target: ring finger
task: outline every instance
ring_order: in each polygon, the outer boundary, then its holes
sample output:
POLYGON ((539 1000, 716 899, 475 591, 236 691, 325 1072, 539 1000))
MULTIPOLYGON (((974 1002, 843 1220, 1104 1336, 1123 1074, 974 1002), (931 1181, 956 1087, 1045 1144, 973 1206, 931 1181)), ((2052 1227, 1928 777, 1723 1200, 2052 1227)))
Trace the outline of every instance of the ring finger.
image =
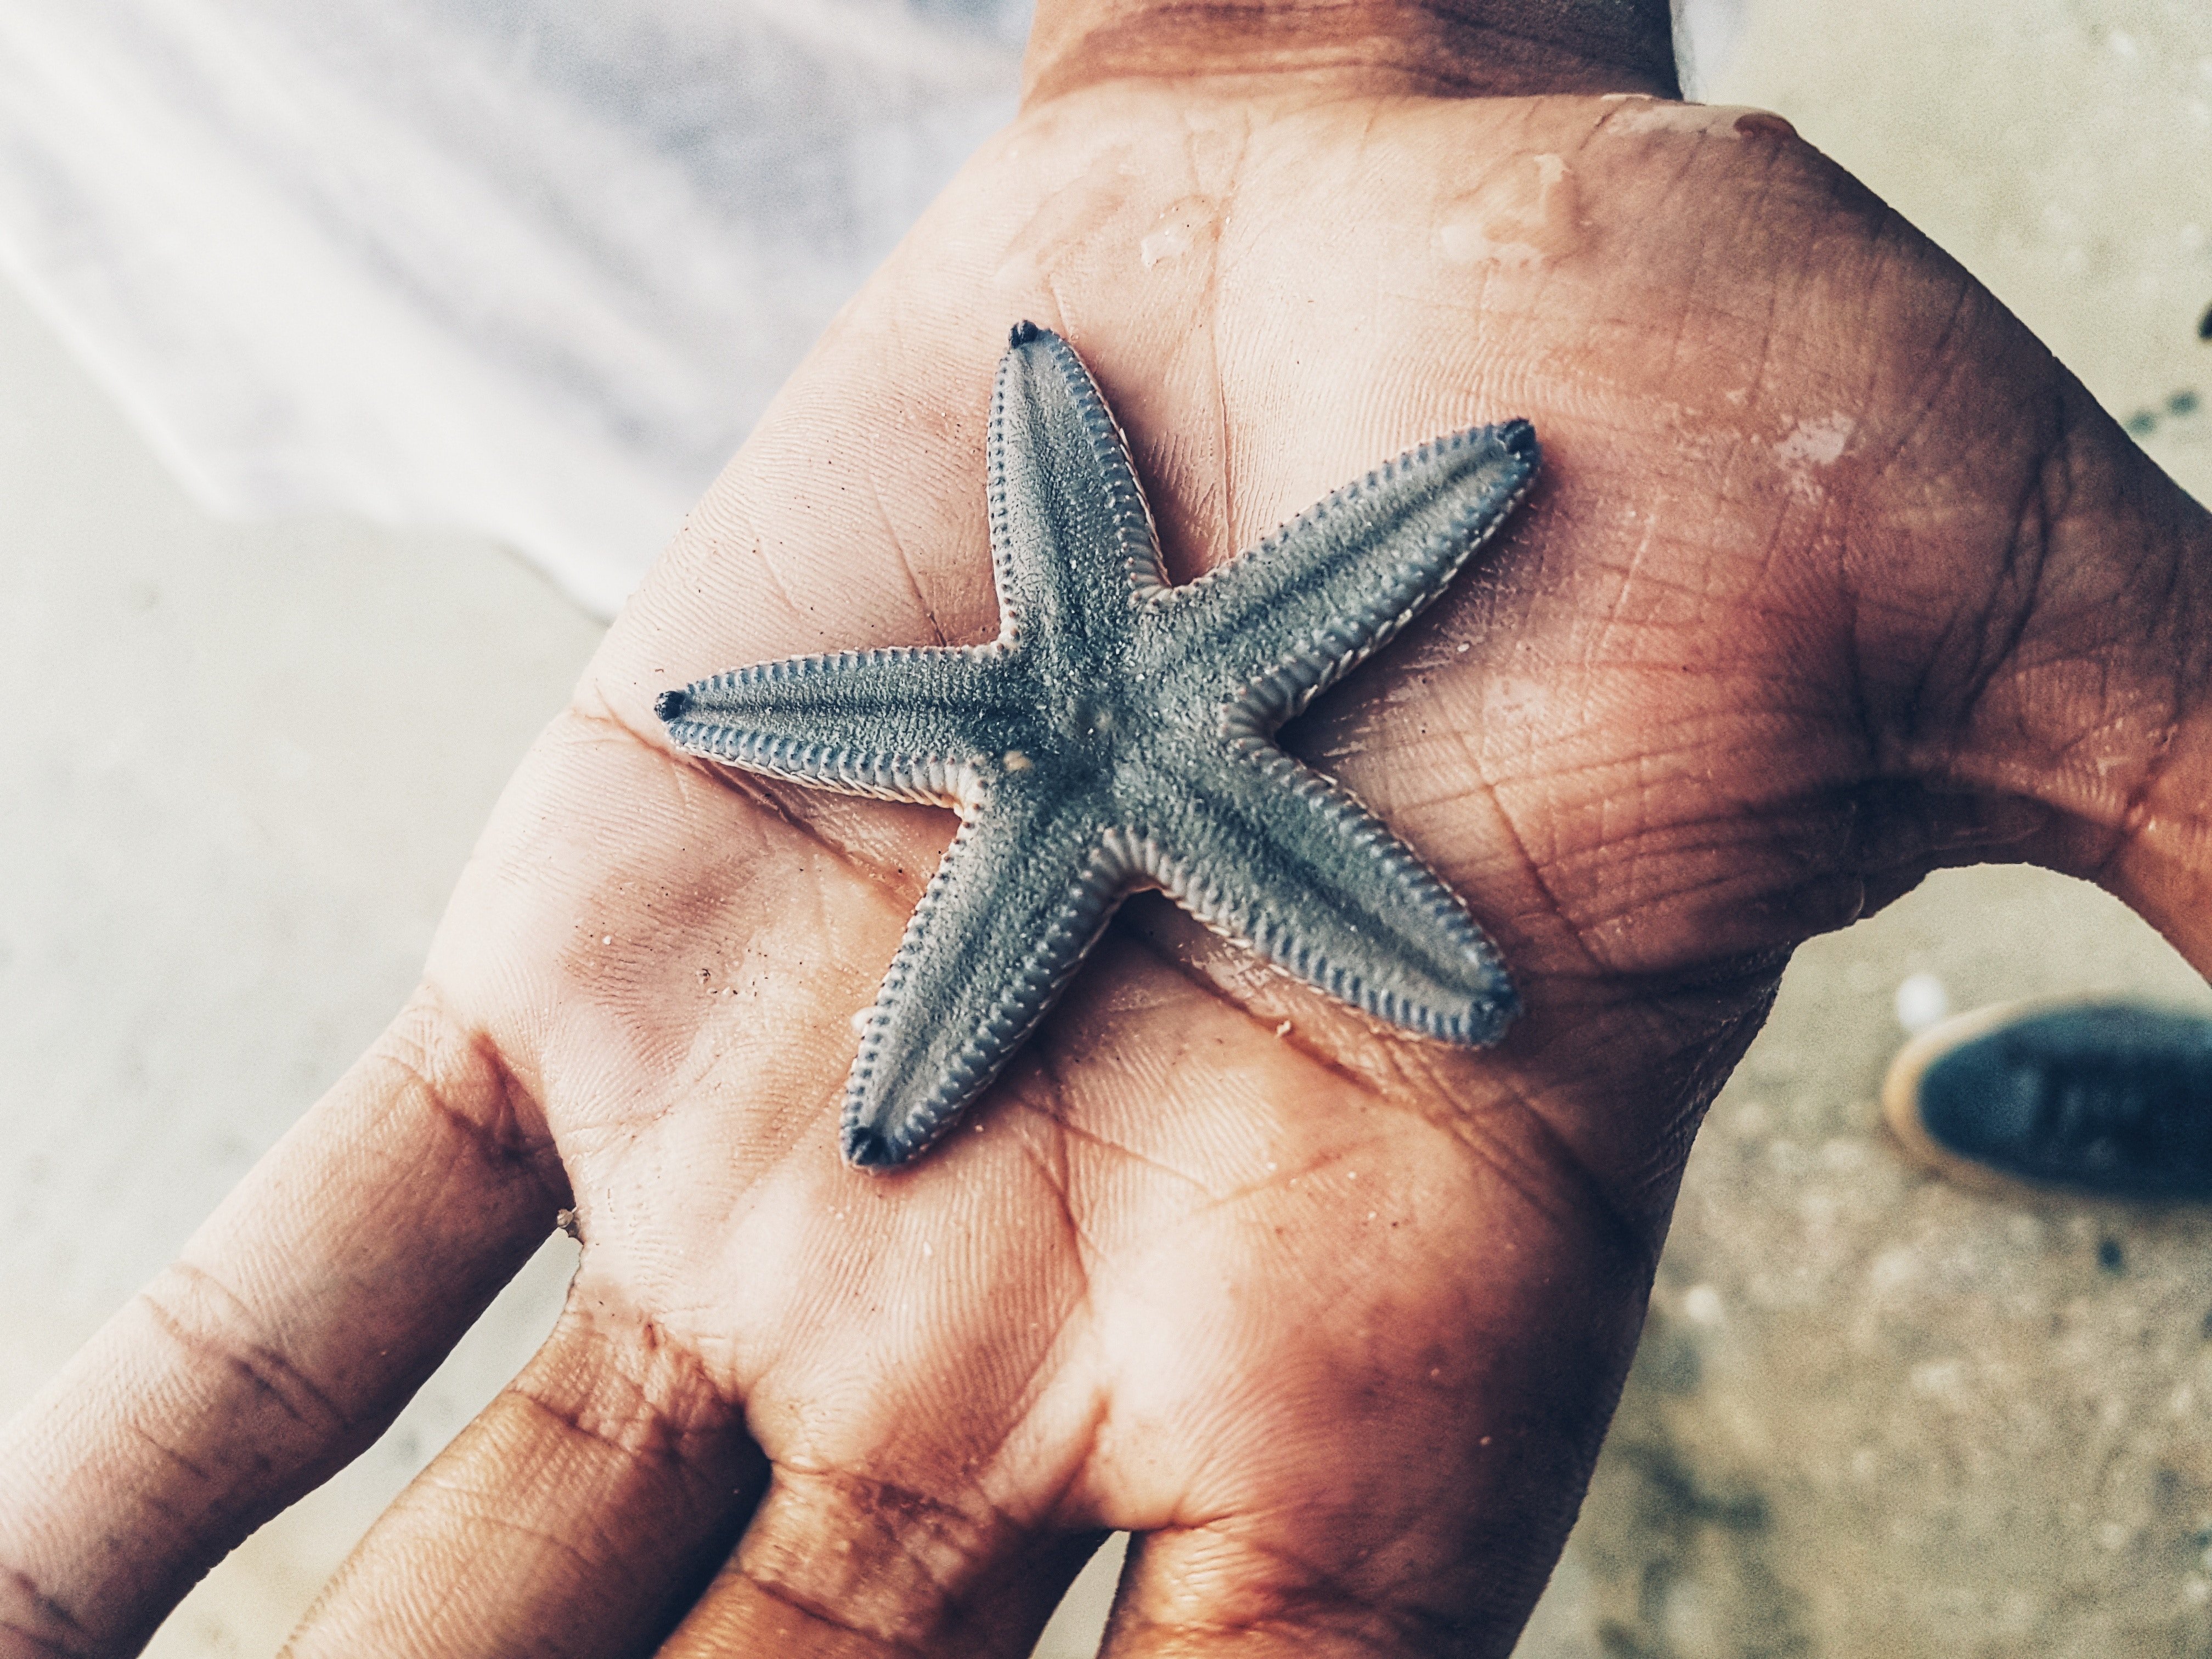
POLYGON ((739 1406, 718 1390, 694 1357, 646 1319, 627 1314, 580 1279, 556 1330, 524 1371, 421 1474, 374 1527, 313 1608, 288 1651, 295 1659, 326 1655, 604 1655, 648 1653, 675 1623, 726 1555, 765 1486, 766 1463, 744 1429, 739 1406))

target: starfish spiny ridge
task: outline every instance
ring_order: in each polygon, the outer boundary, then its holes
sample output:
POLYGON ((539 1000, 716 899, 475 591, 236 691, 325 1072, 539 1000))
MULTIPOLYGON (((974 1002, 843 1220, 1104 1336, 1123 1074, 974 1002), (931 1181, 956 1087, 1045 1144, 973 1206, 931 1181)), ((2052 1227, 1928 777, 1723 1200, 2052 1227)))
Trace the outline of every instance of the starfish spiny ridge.
POLYGON ((1528 490, 1540 462, 1535 434, 1525 420, 1472 428, 1424 445, 1338 491, 1242 556, 1187 586, 1166 585, 1152 520, 1123 437, 1091 374, 1065 340, 1025 322, 1015 328, 994 386, 988 447, 989 522, 1001 632, 984 646, 860 650, 743 667, 662 694, 655 708, 678 748, 744 769, 836 790, 953 805, 963 822, 915 910, 866 1023, 845 1097, 842 1146, 854 1164, 888 1169, 920 1153, 988 1085, 1062 991, 1126 892, 1148 884, 1276 966, 1390 1023, 1455 1044, 1495 1042, 1519 1008, 1500 957, 1457 896, 1350 793, 1274 745, 1273 732, 1386 641, 1437 596, 1528 490))

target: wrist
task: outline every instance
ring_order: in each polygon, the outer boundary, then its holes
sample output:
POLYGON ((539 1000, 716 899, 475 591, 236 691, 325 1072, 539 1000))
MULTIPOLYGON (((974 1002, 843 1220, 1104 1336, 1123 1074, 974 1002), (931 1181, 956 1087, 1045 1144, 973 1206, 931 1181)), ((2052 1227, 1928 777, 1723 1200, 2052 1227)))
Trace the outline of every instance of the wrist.
POLYGON ((1025 66, 1024 100, 1033 105, 1107 82, 1290 76, 1364 94, 1456 96, 1638 91, 1678 97, 1669 6, 1662 0, 1039 0, 1025 66))

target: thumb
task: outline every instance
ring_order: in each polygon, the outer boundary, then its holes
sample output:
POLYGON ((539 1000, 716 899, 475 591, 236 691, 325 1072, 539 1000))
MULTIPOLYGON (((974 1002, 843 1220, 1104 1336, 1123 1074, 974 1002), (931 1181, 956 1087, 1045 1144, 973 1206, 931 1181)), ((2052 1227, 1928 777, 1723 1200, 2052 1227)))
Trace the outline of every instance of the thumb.
POLYGON ((1970 630, 1953 617, 1922 701, 1923 729, 1940 736, 1906 739, 1946 786, 1981 796, 2036 802, 2053 811, 2050 828, 2020 850, 2038 862, 2096 881, 2153 922, 2200 972, 2212 973, 2212 518, 2138 448, 2071 375, 2053 363, 2038 461, 2022 478, 2009 535, 1988 574, 1987 599, 1970 630))

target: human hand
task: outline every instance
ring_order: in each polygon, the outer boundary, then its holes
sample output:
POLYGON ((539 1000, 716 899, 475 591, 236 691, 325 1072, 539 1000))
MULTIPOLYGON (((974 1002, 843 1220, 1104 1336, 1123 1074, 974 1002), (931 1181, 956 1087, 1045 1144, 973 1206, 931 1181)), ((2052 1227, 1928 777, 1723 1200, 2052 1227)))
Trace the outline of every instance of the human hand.
POLYGON ((680 1618, 672 1653, 1019 1653, 1102 1528, 1139 1532, 1113 1638, 1116 1654, 1503 1652, 1556 1554, 1632 1345, 1674 1184, 1699 1111, 1755 1027, 1790 946, 1887 899, 1940 862, 2027 856, 2103 878, 2203 965, 2206 524, 1993 301, 1771 118, 1598 95, 1656 86, 1650 57, 1603 40, 1513 64, 1392 35, 1169 38, 1157 18, 1103 32, 1073 6, 1040 20, 1034 106, 981 157, 828 338, 694 520, 509 792, 453 903, 415 1006, 0 1445, 0 1654, 125 1651, 222 1548, 363 1445, 568 1202, 586 1243, 570 1306, 544 1353, 385 1518, 299 1639, 300 1652, 642 1652, 680 1618), (852 1032, 950 827, 945 814, 774 787, 672 758, 649 713, 655 690, 735 664, 817 649, 987 638, 995 629, 981 490, 983 402, 1006 321, 1029 315, 1082 349, 1130 433, 1178 580, 1221 561, 1343 480, 1437 432, 1522 414, 1544 437, 1547 474, 1521 519, 1426 619, 1285 735, 1351 785, 1465 893, 1511 963, 1529 1013, 1499 1049, 1468 1056, 1410 1041, 1278 979, 1152 898, 1133 902, 1054 1018, 944 1147, 889 1181, 840 1164, 834 1123, 852 1032))

